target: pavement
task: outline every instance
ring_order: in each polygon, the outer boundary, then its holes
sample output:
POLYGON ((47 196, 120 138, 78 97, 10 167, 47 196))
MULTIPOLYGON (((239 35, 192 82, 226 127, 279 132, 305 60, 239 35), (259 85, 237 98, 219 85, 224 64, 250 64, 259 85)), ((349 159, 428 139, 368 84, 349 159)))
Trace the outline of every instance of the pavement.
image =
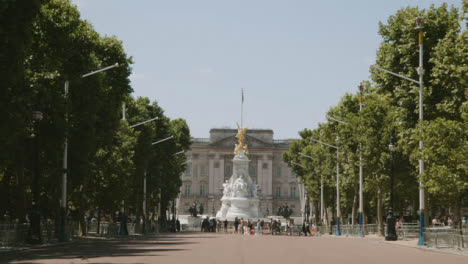
POLYGON ((0 263, 65 263, 69 264, 88 263, 160 263, 169 264, 176 263, 205 264, 218 263, 229 264, 240 263, 244 264, 253 263, 258 264, 269 263, 357 263, 361 264, 419 263, 429 264, 433 263, 468 264, 468 255, 449 253, 430 250, 416 246, 416 242, 410 240, 389 242, 380 237, 369 236, 364 238, 327 236, 318 237, 288 236, 249 236, 226 234, 191 232, 193 233, 164 234, 108 239, 91 238, 83 239, 74 242, 0 253, 0 263))

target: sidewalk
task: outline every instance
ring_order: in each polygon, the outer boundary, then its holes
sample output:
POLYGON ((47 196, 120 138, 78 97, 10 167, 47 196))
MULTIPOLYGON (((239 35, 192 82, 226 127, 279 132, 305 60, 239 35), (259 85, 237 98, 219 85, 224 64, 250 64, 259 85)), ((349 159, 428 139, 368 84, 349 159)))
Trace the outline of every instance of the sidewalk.
POLYGON ((417 245, 418 241, 418 239, 412 239, 393 241, 385 241, 383 237, 380 243, 398 245, 396 246, 410 247, 428 251, 431 251, 443 253, 460 255, 464 256, 468 256, 468 251, 464 250, 459 250, 452 248, 436 248, 424 246, 419 246, 417 245))

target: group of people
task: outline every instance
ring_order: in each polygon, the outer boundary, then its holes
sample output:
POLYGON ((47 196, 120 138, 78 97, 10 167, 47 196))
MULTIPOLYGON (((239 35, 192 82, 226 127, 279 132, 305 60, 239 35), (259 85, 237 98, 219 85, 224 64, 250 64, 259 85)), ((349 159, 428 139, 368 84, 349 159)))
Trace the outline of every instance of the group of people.
POLYGON ((227 227, 228 223, 227 219, 223 221, 218 220, 220 219, 211 218, 211 220, 208 216, 202 220, 201 229, 202 232, 220 232, 222 227, 224 227, 224 231, 227 232, 227 227))
POLYGON ((452 218, 451 216, 441 216, 439 217, 435 216, 433 217, 432 218, 432 225, 433 227, 442 226, 442 227, 449 226, 449 227, 453 226, 457 227, 460 222, 463 228, 467 226, 467 217, 465 216, 460 217, 459 222, 458 222, 456 218, 452 218))
MULTIPOLYGON (((246 221, 242 218, 238 219, 237 216, 234 221, 234 228, 233 232, 237 234, 254 234, 263 234, 264 230, 268 230, 269 234, 276 235, 280 234, 283 232, 292 236, 294 232, 294 223, 292 220, 288 220, 285 225, 283 230, 281 220, 277 219, 270 219, 270 222, 266 222, 263 220, 257 219, 256 223, 249 219, 246 221)), ((309 223, 306 220, 302 225, 301 229, 296 231, 300 235, 311 235, 311 231, 309 223)))
POLYGON ((234 232, 237 233, 243 234, 248 231, 248 234, 253 234, 251 233, 255 230, 259 233, 263 233, 264 221, 259 219, 257 221, 255 225, 249 218, 246 223, 242 217, 240 220, 236 217, 234 221, 234 232))

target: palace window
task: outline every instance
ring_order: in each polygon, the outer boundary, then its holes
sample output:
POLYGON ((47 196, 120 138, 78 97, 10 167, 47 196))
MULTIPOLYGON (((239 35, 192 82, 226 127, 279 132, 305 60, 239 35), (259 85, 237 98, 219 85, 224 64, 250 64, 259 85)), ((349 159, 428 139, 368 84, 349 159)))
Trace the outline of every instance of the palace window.
POLYGON ((291 169, 291 177, 296 177, 296 175, 295 171, 291 169))
POLYGON ((189 196, 191 191, 191 188, 190 184, 186 184, 185 187, 185 191, 184 192, 185 196, 189 196))
POLYGON ((280 198, 281 196, 281 187, 276 187, 276 191, 275 195, 276 193, 276 198, 280 198))
POLYGON ((204 165, 200 165, 200 174, 202 175, 206 175, 207 174, 206 170, 206 166, 204 165))
POLYGON ((281 177, 281 167, 277 167, 276 170, 276 175, 277 177, 281 177))
POLYGON ((290 197, 291 199, 295 199, 296 197, 296 187, 291 186, 290 189, 290 197))
POLYGON ((205 186, 205 184, 201 184, 200 187, 200 196, 202 196, 202 197, 206 195, 205 186))
POLYGON ((192 165, 188 164, 186 166, 185 174, 187 175, 191 175, 191 166, 192 165))
POLYGON ((249 171, 250 176, 256 176, 257 172, 256 174, 256 166, 251 166, 250 169, 250 173, 249 171))
POLYGON ((226 165, 225 168, 225 173, 227 176, 231 176, 231 165, 226 165))

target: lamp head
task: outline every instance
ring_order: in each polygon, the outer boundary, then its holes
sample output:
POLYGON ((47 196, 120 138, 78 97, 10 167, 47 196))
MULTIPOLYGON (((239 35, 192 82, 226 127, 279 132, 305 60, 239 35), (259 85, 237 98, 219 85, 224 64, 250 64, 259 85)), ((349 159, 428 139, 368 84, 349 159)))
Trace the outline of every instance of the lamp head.
POLYGON ((417 17, 416 20, 416 29, 419 29, 420 30, 424 28, 424 19, 421 17, 417 17))

